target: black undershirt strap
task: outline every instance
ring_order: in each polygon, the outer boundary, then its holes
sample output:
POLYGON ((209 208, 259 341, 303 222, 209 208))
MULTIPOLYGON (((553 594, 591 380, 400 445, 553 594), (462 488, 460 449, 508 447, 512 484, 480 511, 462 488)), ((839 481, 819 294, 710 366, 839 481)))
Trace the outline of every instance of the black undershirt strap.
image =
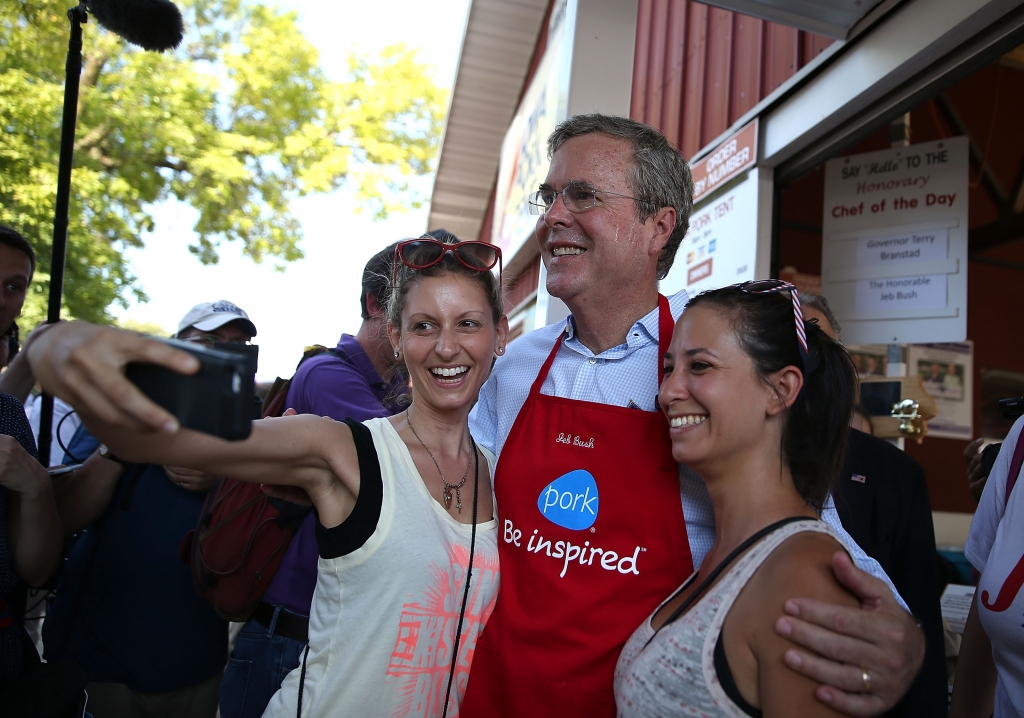
POLYGON ((348 518, 336 527, 324 528, 317 519, 315 526, 315 531, 320 557, 326 559, 333 559, 352 553, 364 545, 376 529, 381 516, 383 497, 383 484, 379 460, 370 431, 362 424, 346 418, 345 422, 351 430, 357 453, 360 475, 359 491, 354 508, 348 518))
MULTIPOLYGON (((736 558, 765 536, 787 524, 799 521, 815 521, 816 519, 804 516, 784 518, 760 530, 748 538, 729 554, 724 560, 720 562, 669 617, 647 642, 644 647, 650 644, 658 633, 685 613, 707 589, 736 558)), ((672 601, 687 586, 685 585, 665 603, 672 601)))
POLYGON ((714 650, 714 667, 721 686, 726 695, 745 713, 753 718, 764 718, 761 710, 754 707, 747 702, 740 693, 736 684, 725 654, 723 640, 723 635, 720 631, 714 650))

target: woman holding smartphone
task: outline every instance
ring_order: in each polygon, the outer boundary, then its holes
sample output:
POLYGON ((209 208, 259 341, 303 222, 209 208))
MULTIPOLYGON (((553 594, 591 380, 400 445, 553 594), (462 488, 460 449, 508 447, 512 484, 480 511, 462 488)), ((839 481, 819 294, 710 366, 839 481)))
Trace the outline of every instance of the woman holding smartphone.
MULTIPOLYGON (((388 332, 396 358, 407 365, 412 385, 412 403, 404 413, 363 423, 329 421, 313 416, 293 416, 257 421, 248 440, 233 443, 177 427, 176 420, 144 398, 122 375, 126 362, 153 362, 187 374, 196 371, 196 359, 151 339, 77 322, 54 328, 32 349, 30 360, 43 387, 75 405, 91 432, 120 457, 129 461, 179 465, 236 479, 304 490, 316 509, 320 564, 310 623, 310 642, 301 667, 290 673, 264 715, 268 716, 311 715, 326 715, 339 708, 351 715, 438 716, 456 714, 468 677, 474 644, 493 606, 498 586, 496 528, 490 478, 495 457, 476 446, 468 428, 468 416, 495 356, 503 353, 508 329, 502 303, 499 249, 480 242, 444 243, 427 236, 399 244, 393 273, 388 332)), ((280 495, 289 489, 267 489, 280 495)))

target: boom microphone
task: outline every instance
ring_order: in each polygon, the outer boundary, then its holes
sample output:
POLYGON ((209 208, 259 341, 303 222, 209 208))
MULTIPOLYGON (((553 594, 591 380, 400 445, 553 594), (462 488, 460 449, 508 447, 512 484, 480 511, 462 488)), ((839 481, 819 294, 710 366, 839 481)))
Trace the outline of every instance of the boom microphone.
POLYGON ((81 0, 88 10, 102 26, 120 36, 129 42, 148 50, 160 52, 178 47, 183 38, 183 22, 181 14, 177 7, 168 0, 81 0))

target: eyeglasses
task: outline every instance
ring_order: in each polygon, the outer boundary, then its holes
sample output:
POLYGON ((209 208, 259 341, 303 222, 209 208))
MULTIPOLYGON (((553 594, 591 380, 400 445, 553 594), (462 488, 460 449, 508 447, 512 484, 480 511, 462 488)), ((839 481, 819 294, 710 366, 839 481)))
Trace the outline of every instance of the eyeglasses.
POLYGON ((548 188, 539 190, 528 197, 529 209, 532 215, 542 215, 548 213, 560 194, 567 210, 574 213, 582 212, 594 207, 599 203, 599 195, 607 195, 621 197, 644 203, 651 204, 651 200, 644 200, 634 197, 607 191, 595 189, 586 185, 570 183, 560 191, 548 188))
POLYGON ((799 350, 806 381, 806 376, 808 369, 808 348, 804 318, 797 288, 791 283, 775 279, 753 280, 734 285, 738 289, 749 294, 773 294, 787 291, 791 294, 799 350))
POLYGON ((215 335, 196 335, 179 340, 187 342, 203 344, 209 348, 213 348, 217 344, 228 344, 244 346, 251 346, 250 340, 246 339, 225 340, 215 335))
POLYGON ((475 271, 490 271, 497 263, 499 267, 499 287, 502 279, 502 256, 500 248, 494 245, 477 241, 467 241, 454 244, 444 243, 432 238, 419 238, 398 243, 395 252, 396 258, 394 263, 392 285, 396 284, 398 262, 414 270, 423 270, 440 263, 446 254, 450 253, 464 266, 475 271))

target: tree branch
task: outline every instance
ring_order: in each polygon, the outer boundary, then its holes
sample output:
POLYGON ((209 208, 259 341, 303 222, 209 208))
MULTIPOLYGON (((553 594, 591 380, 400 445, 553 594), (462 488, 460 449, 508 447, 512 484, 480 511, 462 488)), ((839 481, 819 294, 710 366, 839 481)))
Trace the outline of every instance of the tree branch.
POLYGON ((80 139, 75 143, 74 150, 78 152, 90 150, 98 145, 105 138, 110 126, 104 123, 95 127, 88 132, 80 139))
MULTIPOLYGON (((80 81, 80 87, 91 89, 95 87, 99 77, 105 64, 109 58, 109 54, 104 51, 98 51, 94 53, 87 55, 80 81)), ((78 117, 82 115, 84 95, 80 93, 77 109, 78 117)))
POLYGON ((104 169, 109 171, 119 168, 121 164, 119 161, 102 153, 99 148, 94 146, 89 149, 88 154, 89 157, 101 165, 104 169))
POLYGON ((98 51, 95 53, 90 53, 87 57, 81 78, 81 86, 91 88, 96 86, 100 74, 109 57, 108 53, 104 51, 98 51))
POLYGON ((154 167, 161 168, 171 169, 178 172, 183 172, 188 171, 188 164, 183 161, 174 162, 165 158, 164 158, 153 161, 154 167))

